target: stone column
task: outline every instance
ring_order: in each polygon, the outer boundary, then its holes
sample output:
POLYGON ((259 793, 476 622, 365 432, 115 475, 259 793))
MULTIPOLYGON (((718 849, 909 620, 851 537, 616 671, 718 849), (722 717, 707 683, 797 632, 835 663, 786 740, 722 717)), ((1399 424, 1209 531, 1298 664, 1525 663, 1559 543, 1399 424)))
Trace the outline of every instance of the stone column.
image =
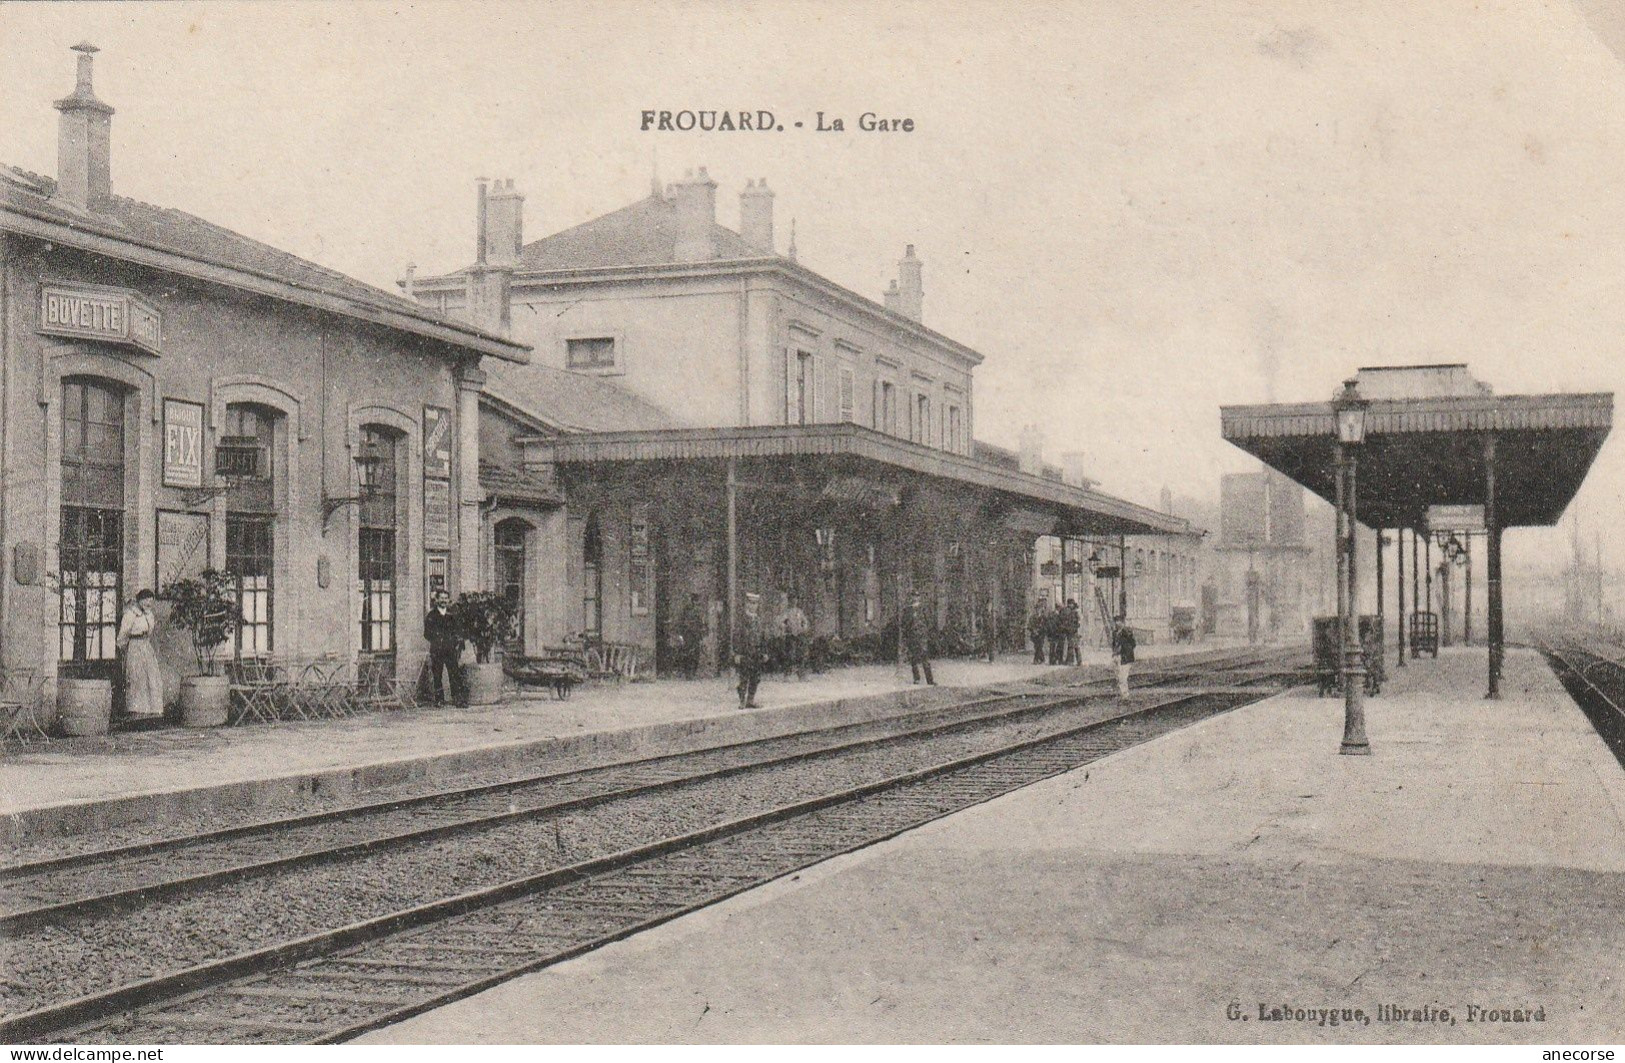
POLYGON ((473 363, 464 363, 458 367, 455 376, 458 396, 457 417, 457 445, 458 495, 456 500, 458 529, 456 575, 452 586, 457 593, 483 587, 482 550, 483 535, 481 510, 484 494, 479 482, 479 395, 488 376, 473 363))

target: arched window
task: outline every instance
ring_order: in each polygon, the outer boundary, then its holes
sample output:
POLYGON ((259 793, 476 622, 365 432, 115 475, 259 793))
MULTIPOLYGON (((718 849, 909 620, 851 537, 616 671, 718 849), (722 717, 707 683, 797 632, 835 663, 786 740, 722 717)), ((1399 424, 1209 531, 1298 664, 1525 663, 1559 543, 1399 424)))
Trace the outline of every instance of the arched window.
POLYGON ((583 597, 582 620, 583 631, 589 639, 602 639, 602 545, 598 519, 595 514, 588 517, 585 524, 583 542, 583 597))
POLYGON ((526 555, 526 541, 530 526, 519 518, 509 518, 498 523, 494 530, 494 565, 495 589, 512 607, 519 618, 515 640, 519 646, 524 646, 524 622, 526 555))
POLYGON ((62 383, 60 484, 60 586, 59 643, 63 675, 112 677, 122 591, 126 443, 123 392, 106 383, 88 379, 68 379, 62 383))
POLYGON ((365 652, 378 654, 393 653, 396 644, 395 619, 399 516, 400 434, 384 427, 371 425, 361 428, 362 455, 375 459, 359 465, 363 498, 359 504, 358 573, 360 588, 360 648, 365 652))
POLYGON ((236 637, 236 651, 239 657, 263 656, 273 652, 274 593, 273 579, 276 512, 274 441, 278 411, 253 404, 232 404, 227 407, 223 435, 254 440, 259 450, 257 478, 234 487, 227 495, 225 570, 234 580, 241 618, 236 637))

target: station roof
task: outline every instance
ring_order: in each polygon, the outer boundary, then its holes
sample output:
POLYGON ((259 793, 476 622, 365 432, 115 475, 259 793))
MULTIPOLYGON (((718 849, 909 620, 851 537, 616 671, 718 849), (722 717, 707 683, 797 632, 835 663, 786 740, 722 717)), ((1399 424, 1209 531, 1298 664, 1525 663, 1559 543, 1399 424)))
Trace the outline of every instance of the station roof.
MULTIPOLYGON (((1365 443, 1358 450, 1358 520, 1369 527, 1422 529, 1429 505, 1455 504, 1478 505, 1485 503, 1485 438, 1496 436, 1496 507, 1501 526, 1554 525, 1578 489, 1612 425, 1612 393, 1568 393, 1496 396, 1477 384, 1453 394, 1372 398, 1367 418, 1365 443)), ((1221 408, 1222 437, 1335 505, 1334 451, 1337 431, 1331 402, 1230 406, 1221 408)), ((1361 393, 1393 396, 1396 391, 1367 385, 1396 370, 1361 370, 1361 393)), ((1416 367, 1438 378, 1438 370, 1461 367, 1416 367)))
POLYGON ((65 203, 56 194, 55 180, 0 164, 0 231, 11 232, 331 312, 509 362, 528 362, 529 347, 437 313, 422 305, 179 210, 158 207, 122 196, 111 196, 104 209, 84 210, 65 203))
POLYGON ((900 439, 854 424, 833 424, 585 433, 525 438, 529 459, 568 465, 650 462, 685 462, 820 456, 830 459, 832 471, 858 471, 872 479, 898 486, 918 476, 997 492, 1010 502, 1023 530, 1039 534, 1201 535, 1188 521, 1096 491, 900 439))

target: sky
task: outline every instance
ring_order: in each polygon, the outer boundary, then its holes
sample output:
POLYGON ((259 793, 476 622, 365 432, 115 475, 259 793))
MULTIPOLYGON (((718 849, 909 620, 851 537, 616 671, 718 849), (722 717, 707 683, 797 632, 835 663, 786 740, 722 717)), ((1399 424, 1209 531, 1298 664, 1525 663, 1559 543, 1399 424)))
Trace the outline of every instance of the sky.
MULTIPOLYGON (((411 261, 427 274, 459 268, 472 258, 475 177, 511 177, 527 196, 525 226, 531 240, 645 196, 653 167, 666 182, 702 164, 719 183, 719 221, 737 224, 737 192, 753 177, 774 187, 781 252, 794 217, 801 262, 852 289, 878 299, 907 242, 925 259, 925 322, 985 354, 974 385, 978 437, 1012 446, 1023 424, 1043 425, 1050 458, 1077 449, 1106 490, 1151 505, 1161 492, 1214 497, 1219 474, 1252 466, 1218 437, 1220 404, 1324 399, 1358 365, 1464 361, 1499 392, 1625 389, 1625 64, 1625 21, 1606 0, 1279 2, 711 2, 0 4, 0 161, 45 174, 55 172, 55 100, 72 89, 72 43, 97 44, 96 91, 114 107, 114 191, 187 211, 384 287, 411 261), (642 109, 771 109, 784 133, 660 133, 639 130, 642 109), (860 133, 862 112, 914 120, 913 133, 860 133), (816 111, 845 119, 843 133, 814 133, 816 111)), ((1625 443, 1607 443, 1576 505, 1587 529, 1625 524, 1625 443)), ((1513 561, 1563 546, 1561 531, 1509 535, 1513 561)))

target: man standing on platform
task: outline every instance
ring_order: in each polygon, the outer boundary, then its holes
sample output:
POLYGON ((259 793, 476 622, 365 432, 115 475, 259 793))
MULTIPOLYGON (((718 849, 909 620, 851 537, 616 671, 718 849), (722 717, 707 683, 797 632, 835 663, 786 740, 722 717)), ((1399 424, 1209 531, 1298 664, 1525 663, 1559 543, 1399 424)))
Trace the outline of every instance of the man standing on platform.
POLYGON ((681 653, 685 677, 691 680, 696 678, 701 659, 706 631, 706 621, 698 593, 691 593, 678 619, 677 632, 682 642, 681 653))
POLYGON ((1041 664, 1045 663, 1045 649, 1047 644, 1050 619, 1048 602, 1047 598, 1040 597, 1035 602, 1027 623, 1027 630, 1034 649, 1033 664, 1041 664))
POLYGON ((449 682, 453 702, 462 703, 460 667, 459 663, 464 637, 459 619, 449 611, 450 598, 447 592, 439 590, 434 595, 432 608, 425 617, 424 636, 430 647, 429 663, 432 676, 434 704, 438 706, 445 703, 446 686, 449 682), (444 684, 442 678, 443 670, 448 677, 444 684))
POLYGON ((805 681, 808 650, 808 620, 794 595, 787 595, 787 605, 782 618, 785 652, 785 673, 787 677, 793 670, 798 679, 805 681))
POLYGON ((905 650, 911 667, 913 683, 919 684, 922 671, 927 685, 935 685, 929 658, 929 640, 923 603, 917 591, 912 596, 908 607, 904 614, 902 631, 905 650))
POLYGON ((737 689, 741 709, 757 707, 756 696, 765 654, 764 638, 760 617, 760 595, 747 592, 744 596, 744 605, 739 628, 738 643, 733 648, 734 663, 738 677, 737 689))
POLYGON ((1069 665, 1081 665, 1081 646, 1080 642, 1081 620, 1081 612, 1075 599, 1068 599, 1065 612, 1065 651, 1064 664, 1069 665))
POLYGON ((1125 617, 1118 617, 1113 638, 1113 654, 1116 667, 1116 679, 1119 699, 1127 699, 1129 692, 1129 681, 1131 666, 1135 659, 1136 641, 1132 628, 1127 624, 1125 617))

